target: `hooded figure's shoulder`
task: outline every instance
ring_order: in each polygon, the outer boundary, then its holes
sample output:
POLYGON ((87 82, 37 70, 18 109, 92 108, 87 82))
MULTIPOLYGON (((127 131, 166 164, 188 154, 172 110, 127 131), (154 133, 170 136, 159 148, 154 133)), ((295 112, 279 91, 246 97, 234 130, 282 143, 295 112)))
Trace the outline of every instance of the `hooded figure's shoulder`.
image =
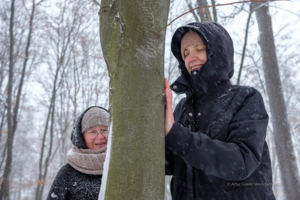
POLYGON ((261 94, 256 88, 248 86, 242 86, 234 85, 231 90, 230 93, 232 97, 233 95, 233 103, 236 103, 240 105, 240 106, 249 105, 253 104, 253 106, 257 106, 265 110, 264 102, 263 98, 261 94))
POLYGON ((233 85, 232 88, 232 92, 237 93, 240 95, 245 97, 250 96, 256 95, 256 94, 261 96, 260 92, 255 88, 250 86, 245 86, 233 85))

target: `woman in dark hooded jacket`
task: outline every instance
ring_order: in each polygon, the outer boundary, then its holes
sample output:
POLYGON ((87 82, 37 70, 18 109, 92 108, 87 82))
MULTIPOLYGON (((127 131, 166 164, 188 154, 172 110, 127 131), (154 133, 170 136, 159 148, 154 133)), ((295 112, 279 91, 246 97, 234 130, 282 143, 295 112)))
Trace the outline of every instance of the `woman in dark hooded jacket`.
POLYGON ((272 189, 272 176, 269 152, 267 144, 265 140, 268 118, 261 95, 256 89, 250 87, 231 85, 230 80, 234 70, 234 50, 231 38, 225 29, 217 23, 203 22, 188 24, 177 29, 173 35, 171 47, 173 53, 179 62, 179 67, 182 74, 170 87, 165 79, 165 91, 167 100, 165 129, 166 139, 166 175, 173 175, 171 183, 172 200, 190 200, 231 199, 238 200, 243 199, 248 200, 275 199, 272 189), (172 96, 170 88, 178 94, 186 93, 186 97, 179 102, 173 114, 172 109, 172 96))
POLYGON ((67 154, 67 164, 62 167, 58 173, 49 192, 47 199, 50 200, 97 200, 99 194, 101 183, 103 170, 103 166, 106 154, 108 130, 108 124, 109 114, 107 110, 100 107, 94 106, 87 109, 78 117, 71 134, 71 140, 74 146, 67 154))

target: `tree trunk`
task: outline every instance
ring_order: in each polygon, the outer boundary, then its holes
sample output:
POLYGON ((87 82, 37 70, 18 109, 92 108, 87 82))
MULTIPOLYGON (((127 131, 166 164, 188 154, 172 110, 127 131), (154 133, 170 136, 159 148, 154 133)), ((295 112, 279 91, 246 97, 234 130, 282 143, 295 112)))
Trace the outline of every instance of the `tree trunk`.
POLYGON ((11 170, 12 156, 13 134, 12 104, 12 100, 13 78, 13 70, 14 62, 13 64, 14 40, 13 34, 14 26, 14 18, 15 0, 11 0, 11 4, 10 29, 9 31, 10 35, 10 42, 9 63, 9 75, 7 101, 7 125, 8 133, 6 145, 7 152, 6 163, 4 171, 3 179, 3 186, 2 184, 1 189, 3 192, 3 200, 9 200, 9 178, 11 170))
POLYGON ((271 17, 269 13, 269 9, 268 4, 256 3, 254 5, 260 34, 259 38, 259 42, 261 49, 263 61, 264 73, 266 82, 267 94, 268 94, 272 121, 274 137, 279 164, 282 183, 286 199, 291 200, 299 199, 300 193, 299 187, 300 188, 298 171, 294 154, 293 146, 292 144, 290 127, 288 117, 284 99, 280 77, 273 34, 271 17))
POLYGON ((211 4, 213 5, 212 10, 213 8, 213 16, 214 18, 213 17, 214 20, 212 21, 218 23, 217 16, 217 12, 215 4, 215 0, 211 0, 211 4))
POLYGON ((57 84, 59 73, 61 68, 61 64, 59 67, 58 65, 55 74, 55 76, 53 85, 51 98, 46 121, 44 130, 43 135, 41 150, 41 152, 39 162, 39 173, 36 190, 35 200, 39 200, 41 199, 45 182, 45 178, 47 174, 48 163, 49 157, 50 159, 52 149, 53 141, 53 130, 54 118, 55 104, 57 88, 57 84), (46 146, 45 145, 47 136, 49 121, 50 121, 50 141, 48 153, 48 155, 44 162, 43 164, 44 156, 44 151, 46 150, 46 146), (51 116, 51 120, 50 120, 50 116, 51 116))
POLYGON ((240 68, 239 67, 239 72, 237 81, 237 85, 240 85, 240 80, 243 67, 243 66, 245 55, 247 44, 248 33, 250 21, 252 14, 252 7, 250 4, 250 7, 247 21, 245 33, 244 44, 242 54, 240 68))
POLYGON ((192 13, 196 22, 199 22, 199 20, 196 14, 195 10, 193 10, 193 6, 192 5, 190 1, 188 0, 186 0, 186 2, 188 6, 189 9, 194 11, 192 11, 192 13))
POLYGON ((33 22, 35 10, 35 0, 32 0, 32 7, 29 24, 29 33, 28 33, 26 46, 25 53, 25 58, 23 64, 22 72, 17 94, 16 103, 14 108, 13 117, 13 136, 15 132, 15 131, 17 127, 18 119, 18 114, 21 97, 23 85, 24 80, 25 76, 26 69, 29 56, 29 51, 31 43, 31 39, 33 28, 33 22))
POLYGON ((212 21, 210 13, 207 7, 206 7, 207 5, 207 1, 205 0, 197 0, 198 7, 203 7, 205 8, 201 8, 197 9, 198 14, 200 17, 201 21, 212 21))
POLYGON ((110 130, 107 159, 105 164, 103 181, 100 193, 100 199, 144 199, 151 200, 164 199, 164 185, 165 181, 164 162, 164 103, 163 99, 164 85, 164 50, 165 30, 158 35, 156 34, 161 27, 166 26, 170 1, 168 0, 146 0, 142 1, 138 0, 102 0, 100 11, 100 31, 102 51, 108 68, 110 79, 110 95, 111 115, 110 130))

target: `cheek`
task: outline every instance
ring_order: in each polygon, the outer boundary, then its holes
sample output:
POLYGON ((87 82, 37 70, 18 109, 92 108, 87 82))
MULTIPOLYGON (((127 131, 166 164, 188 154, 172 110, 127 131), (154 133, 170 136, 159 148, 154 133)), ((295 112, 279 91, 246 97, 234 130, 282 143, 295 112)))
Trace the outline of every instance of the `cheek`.
POLYGON ((207 55, 205 50, 204 53, 202 55, 202 60, 206 62, 207 60, 207 55))
POLYGON ((85 137, 84 138, 85 142, 88 147, 91 147, 89 146, 93 145, 93 140, 89 139, 85 137))
POLYGON ((187 59, 185 61, 185 68, 189 71, 187 59))

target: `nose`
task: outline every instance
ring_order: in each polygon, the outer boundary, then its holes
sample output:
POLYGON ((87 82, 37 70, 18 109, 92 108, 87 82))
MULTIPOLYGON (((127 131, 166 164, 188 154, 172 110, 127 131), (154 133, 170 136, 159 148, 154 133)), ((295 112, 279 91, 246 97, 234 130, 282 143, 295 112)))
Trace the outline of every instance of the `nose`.
POLYGON ((194 61, 198 58, 192 53, 191 52, 188 56, 188 61, 189 63, 194 61))
POLYGON ((98 137, 97 135, 96 139, 103 139, 104 138, 100 132, 99 131, 98 137))

